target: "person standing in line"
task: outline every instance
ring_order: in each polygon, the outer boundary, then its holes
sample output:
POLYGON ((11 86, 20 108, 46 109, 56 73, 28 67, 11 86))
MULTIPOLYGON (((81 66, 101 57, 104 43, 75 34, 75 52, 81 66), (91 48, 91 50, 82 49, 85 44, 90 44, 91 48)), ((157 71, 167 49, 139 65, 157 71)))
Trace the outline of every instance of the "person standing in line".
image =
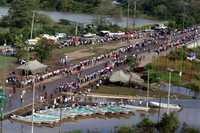
POLYGON ((23 95, 21 93, 20 98, 21 104, 23 104, 23 95))
POLYGON ((44 84, 43 86, 43 91, 47 90, 46 89, 46 86, 44 84))
POLYGON ((16 92, 16 87, 14 85, 13 90, 13 94, 17 93, 16 92))

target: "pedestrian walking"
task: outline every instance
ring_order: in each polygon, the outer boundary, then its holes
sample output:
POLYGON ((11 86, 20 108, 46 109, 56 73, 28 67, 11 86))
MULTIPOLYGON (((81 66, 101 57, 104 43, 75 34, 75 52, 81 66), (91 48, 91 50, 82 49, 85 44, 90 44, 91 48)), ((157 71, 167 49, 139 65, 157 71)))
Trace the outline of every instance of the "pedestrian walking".
POLYGON ((13 94, 17 93, 16 92, 16 87, 14 85, 13 90, 13 94))
POLYGON ((43 91, 47 90, 46 89, 46 85, 43 85, 43 91))

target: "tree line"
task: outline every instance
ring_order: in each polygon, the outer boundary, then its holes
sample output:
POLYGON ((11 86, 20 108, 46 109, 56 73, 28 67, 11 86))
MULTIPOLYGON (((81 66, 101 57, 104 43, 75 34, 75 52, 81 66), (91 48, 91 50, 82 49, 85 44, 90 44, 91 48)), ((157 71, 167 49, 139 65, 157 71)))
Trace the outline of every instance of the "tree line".
MULTIPOLYGON (((137 2, 137 14, 143 14, 157 18, 157 19, 166 20, 170 22, 171 26, 181 28, 189 26, 200 23, 200 1, 198 0, 136 0, 137 2)), ((124 7, 125 9, 128 2, 129 2, 132 10, 134 8, 134 4, 133 4, 135 0, 126 0, 126 3, 124 7)))
MULTIPOLYGON (((33 0, 36 4, 38 9, 50 10, 67 11, 73 12, 77 12, 92 13, 100 2, 102 1, 100 0, 33 0)), ((15 0, 0 0, 0 5, 9 5, 15 0)))

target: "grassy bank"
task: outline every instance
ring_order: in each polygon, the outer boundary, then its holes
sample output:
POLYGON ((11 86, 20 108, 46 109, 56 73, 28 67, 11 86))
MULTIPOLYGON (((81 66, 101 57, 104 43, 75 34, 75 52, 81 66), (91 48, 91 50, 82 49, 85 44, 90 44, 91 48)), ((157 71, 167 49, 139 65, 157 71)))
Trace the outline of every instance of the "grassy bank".
POLYGON ((0 74, 1 72, 0 80, 5 79, 5 76, 8 74, 6 73, 10 73, 8 72, 12 70, 16 67, 15 61, 16 63, 16 58, 14 57, 10 57, 0 56, 0 74))
MULTIPOLYGON (((172 76, 172 82, 175 86, 176 85, 187 87, 192 90, 199 91, 200 91, 200 75, 199 77, 200 71, 200 62, 199 62, 195 60, 191 61, 187 59, 187 54, 192 51, 188 49, 184 49, 182 52, 182 49, 176 49, 176 50, 171 52, 170 54, 166 56, 162 56, 156 59, 150 64, 146 66, 146 70, 150 70, 152 74, 152 76, 150 73, 151 80, 155 81, 156 82, 162 81, 163 82, 169 82, 169 75, 168 68, 173 69, 172 76), (178 75, 181 73, 179 72, 182 72, 182 76, 178 75)), ((196 53, 200 53, 200 49, 195 49, 196 53)))
MULTIPOLYGON (((146 97, 147 93, 147 91, 145 90, 138 89, 129 87, 113 85, 109 85, 107 86, 102 86, 95 90, 94 93, 103 94, 114 95, 118 96, 116 95, 132 96, 141 96, 146 97)), ((154 89, 151 88, 150 91, 150 97, 160 98, 160 96, 163 98, 167 98, 167 94, 169 93, 161 91, 160 90, 154 89)), ((177 94, 172 95, 173 98, 190 98, 190 97, 177 94)))

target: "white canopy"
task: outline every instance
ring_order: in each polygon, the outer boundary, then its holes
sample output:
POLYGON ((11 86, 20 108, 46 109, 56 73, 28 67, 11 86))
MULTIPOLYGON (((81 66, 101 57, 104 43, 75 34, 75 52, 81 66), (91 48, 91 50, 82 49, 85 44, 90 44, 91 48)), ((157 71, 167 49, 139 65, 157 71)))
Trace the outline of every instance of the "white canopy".
POLYGON ((110 78, 110 81, 113 82, 121 82, 125 83, 129 82, 130 76, 131 75, 126 74, 121 70, 119 71, 117 71, 112 74, 110 78))
POLYGON ((33 61, 26 62, 25 64, 24 64, 16 68, 18 69, 16 70, 29 71, 33 74, 40 73, 45 71, 47 67, 47 65, 41 64, 39 61, 35 60, 33 61))
POLYGON ((109 80, 111 81, 109 82, 117 82, 128 83, 129 81, 139 83, 143 83, 144 82, 143 79, 141 79, 139 75, 135 74, 137 73, 126 74, 124 71, 120 70, 121 71, 117 71, 112 74, 109 80))
POLYGON ((96 37, 96 34, 88 33, 86 34, 85 34, 82 36, 88 38, 95 37, 96 37))

